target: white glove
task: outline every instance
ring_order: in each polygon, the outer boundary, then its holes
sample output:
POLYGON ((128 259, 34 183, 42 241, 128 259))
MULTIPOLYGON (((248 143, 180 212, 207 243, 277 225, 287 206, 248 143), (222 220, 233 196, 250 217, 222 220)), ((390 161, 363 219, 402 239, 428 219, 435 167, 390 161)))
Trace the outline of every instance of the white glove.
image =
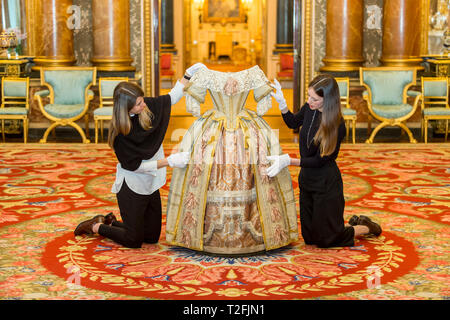
POLYGON ((186 69, 186 72, 187 76, 191 77, 198 71, 203 68, 207 69, 207 67, 202 63, 197 63, 186 69))
POLYGON ((171 98, 171 105, 173 105, 177 103, 183 96, 184 95, 183 88, 184 90, 184 86, 181 82, 177 81, 174 87, 173 87, 169 93, 169 94, 171 98))
POLYGON ((272 165, 267 169, 267 175, 272 178, 273 177, 279 174, 280 171, 290 165, 290 158, 288 154, 285 154, 281 155, 267 156, 267 160, 274 161, 272 165))
POLYGON ((182 152, 178 153, 175 153, 166 158, 170 167, 174 168, 184 168, 189 162, 189 152, 182 152))
POLYGON ((271 84, 272 88, 273 88, 277 91, 274 93, 275 92, 271 92, 272 97, 277 101, 279 105, 279 109, 282 111, 286 109, 287 107, 286 99, 285 99, 282 91, 281 84, 276 80, 278 79, 274 79, 274 81, 275 85, 271 84))

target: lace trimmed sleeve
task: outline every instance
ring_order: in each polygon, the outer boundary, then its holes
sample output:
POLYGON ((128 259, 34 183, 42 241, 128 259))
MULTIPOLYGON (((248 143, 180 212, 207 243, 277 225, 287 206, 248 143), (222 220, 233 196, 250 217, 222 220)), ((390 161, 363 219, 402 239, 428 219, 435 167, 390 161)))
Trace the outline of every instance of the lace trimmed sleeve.
POLYGON ((269 93, 273 90, 272 88, 269 84, 265 84, 255 89, 254 90, 254 98, 257 103, 257 115, 259 116, 263 116, 272 106, 272 97, 269 93))
POLYGON ((191 82, 186 85, 184 89, 186 98, 186 111, 192 114, 193 116, 198 117, 200 116, 200 104, 205 102, 205 98, 207 90, 206 88, 196 85, 191 82))

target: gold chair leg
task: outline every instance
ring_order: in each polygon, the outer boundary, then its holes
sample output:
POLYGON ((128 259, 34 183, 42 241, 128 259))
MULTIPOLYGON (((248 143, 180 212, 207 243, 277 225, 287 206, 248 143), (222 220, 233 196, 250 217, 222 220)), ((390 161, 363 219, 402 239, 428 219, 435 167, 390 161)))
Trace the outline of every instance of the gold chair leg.
POLYGON ((370 144, 373 143, 375 137, 378 132, 383 128, 389 125, 389 123, 383 122, 382 122, 373 130, 369 138, 369 139, 366 140, 366 143, 370 144))
POLYGON ((352 141, 354 145, 355 143, 355 139, 356 123, 356 119, 352 120, 352 141))
POLYGON ((350 120, 345 120, 346 128, 346 140, 348 143, 349 137, 349 130, 350 120))
POLYGON ((95 144, 99 143, 98 142, 98 120, 96 119, 94 119, 95 125, 95 144))
POLYGON ((445 143, 447 140, 448 132, 448 128, 449 124, 448 121, 449 121, 447 118, 446 122, 445 137, 445 143))
POLYGON ((26 145, 28 138, 29 122, 29 120, 28 119, 24 119, 23 122, 24 122, 23 126, 24 134, 24 142, 26 145))
POLYGON ((417 143, 417 141, 414 137, 412 133, 408 127, 402 122, 398 123, 397 125, 400 127, 408 134, 410 141, 410 143, 417 143))
POLYGON ((83 141, 83 143, 87 144, 90 143, 90 140, 86 138, 86 137, 83 131, 79 125, 74 122, 69 122, 71 123, 67 123, 67 125, 71 126, 76 129, 79 133, 83 141))
POLYGON ((423 142, 424 138, 424 121, 422 117, 421 122, 421 139, 423 142))
POLYGON ((424 119, 424 143, 427 144, 428 126, 428 119, 424 119))
POLYGON ((4 124, 4 120, 1 120, 1 124, 2 134, 3 143, 5 143, 5 131, 4 124))
POLYGON ((86 137, 89 137, 90 136, 89 131, 89 116, 87 113, 85 116, 85 125, 86 137))
POLYGON ((103 143, 104 140, 104 123, 102 119, 100 123, 101 131, 101 137, 103 143))
POLYGON ((48 135, 51 133, 49 132, 53 132, 53 135, 55 135, 55 128, 61 124, 57 122, 55 122, 51 124, 50 127, 48 127, 40 141, 40 143, 46 143, 47 141, 48 135))

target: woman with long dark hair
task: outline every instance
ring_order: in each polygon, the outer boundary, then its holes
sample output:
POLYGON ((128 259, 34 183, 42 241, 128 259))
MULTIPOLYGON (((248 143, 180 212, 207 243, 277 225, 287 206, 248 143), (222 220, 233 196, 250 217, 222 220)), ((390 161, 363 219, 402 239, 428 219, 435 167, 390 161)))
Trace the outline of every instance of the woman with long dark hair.
POLYGON ((160 238, 162 210, 159 190, 166 182, 166 166, 181 168, 185 167, 190 159, 187 152, 173 154, 166 158, 162 145, 170 117, 171 105, 176 104, 183 96, 184 87, 194 73, 205 66, 199 63, 187 69, 184 78, 178 81, 169 94, 156 97, 144 97, 144 92, 139 86, 130 82, 122 82, 114 89, 114 98, 113 114, 109 129, 108 140, 109 146, 113 149, 119 162, 116 169, 116 178, 111 191, 116 194, 122 222, 117 221, 116 217, 111 213, 105 216, 98 215, 91 219, 80 223, 74 231, 75 235, 98 233, 126 247, 133 248, 139 248, 144 243, 157 243, 160 238))
POLYGON ((288 154, 270 156, 268 159, 275 162, 267 170, 269 177, 277 175, 280 170, 290 165, 300 166, 299 182, 300 194, 300 218, 302 235, 306 244, 320 247, 353 246, 355 236, 370 234, 377 236, 382 233, 381 227, 366 216, 353 216, 350 220, 348 226, 344 224, 344 210, 345 204, 342 179, 340 171, 335 161, 338 155, 341 143, 345 135, 346 131, 341 111, 339 88, 335 79, 331 76, 323 74, 315 77, 308 86, 308 102, 295 114, 289 111, 279 83, 275 79, 275 86, 276 92, 271 94, 278 103, 284 121, 289 128, 296 129, 301 127, 299 137, 300 159, 290 158, 288 154))

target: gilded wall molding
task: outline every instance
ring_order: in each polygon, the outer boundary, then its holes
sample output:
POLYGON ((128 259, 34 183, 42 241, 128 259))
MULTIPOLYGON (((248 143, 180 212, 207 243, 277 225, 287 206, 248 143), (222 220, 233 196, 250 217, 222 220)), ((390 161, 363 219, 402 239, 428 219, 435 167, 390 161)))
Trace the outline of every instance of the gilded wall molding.
POLYGON ((420 54, 423 55, 427 55, 428 53, 428 34, 429 28, 430 6, 430 0, 422 0, 422 5, 421 26, 421 40, 420 38, 421 47, 420 54))
POLYGON ((144 91, 147 96, 153 95, 153 77, 152 72, 153 66, 152 59, 153 55, 152 44, 153 26, 151 12, 152 14, 152 0, 141 0, 142 32, 142 38, 141 42, 142 48, 142 76, 143 74, 142 82, 142 86, 144 91))
POLYGON ((35 27, 41 25, 36 21, 39 21, 37 15, 39 2, 38 4, 36 0, 25 0, 26 23, 26 27, 27 37, 26 41, 27 51, 27 55, 32 56, 37 56, 36 49, 36 34, 39 30, 35 27))
POLYGON ((315 1, 302 0, 302 24, 305 28, 302 28, 302 37, 301 44, 302 42, 301 65, 301 79, 300 106, 301 106, 305 100, 307 96, 308 85, 313 76, 314 64, 312 61, 314 47, 312 46, 313 42, 314 34, 313 30, 314 26, 313 17, 314 5, 315 1))

